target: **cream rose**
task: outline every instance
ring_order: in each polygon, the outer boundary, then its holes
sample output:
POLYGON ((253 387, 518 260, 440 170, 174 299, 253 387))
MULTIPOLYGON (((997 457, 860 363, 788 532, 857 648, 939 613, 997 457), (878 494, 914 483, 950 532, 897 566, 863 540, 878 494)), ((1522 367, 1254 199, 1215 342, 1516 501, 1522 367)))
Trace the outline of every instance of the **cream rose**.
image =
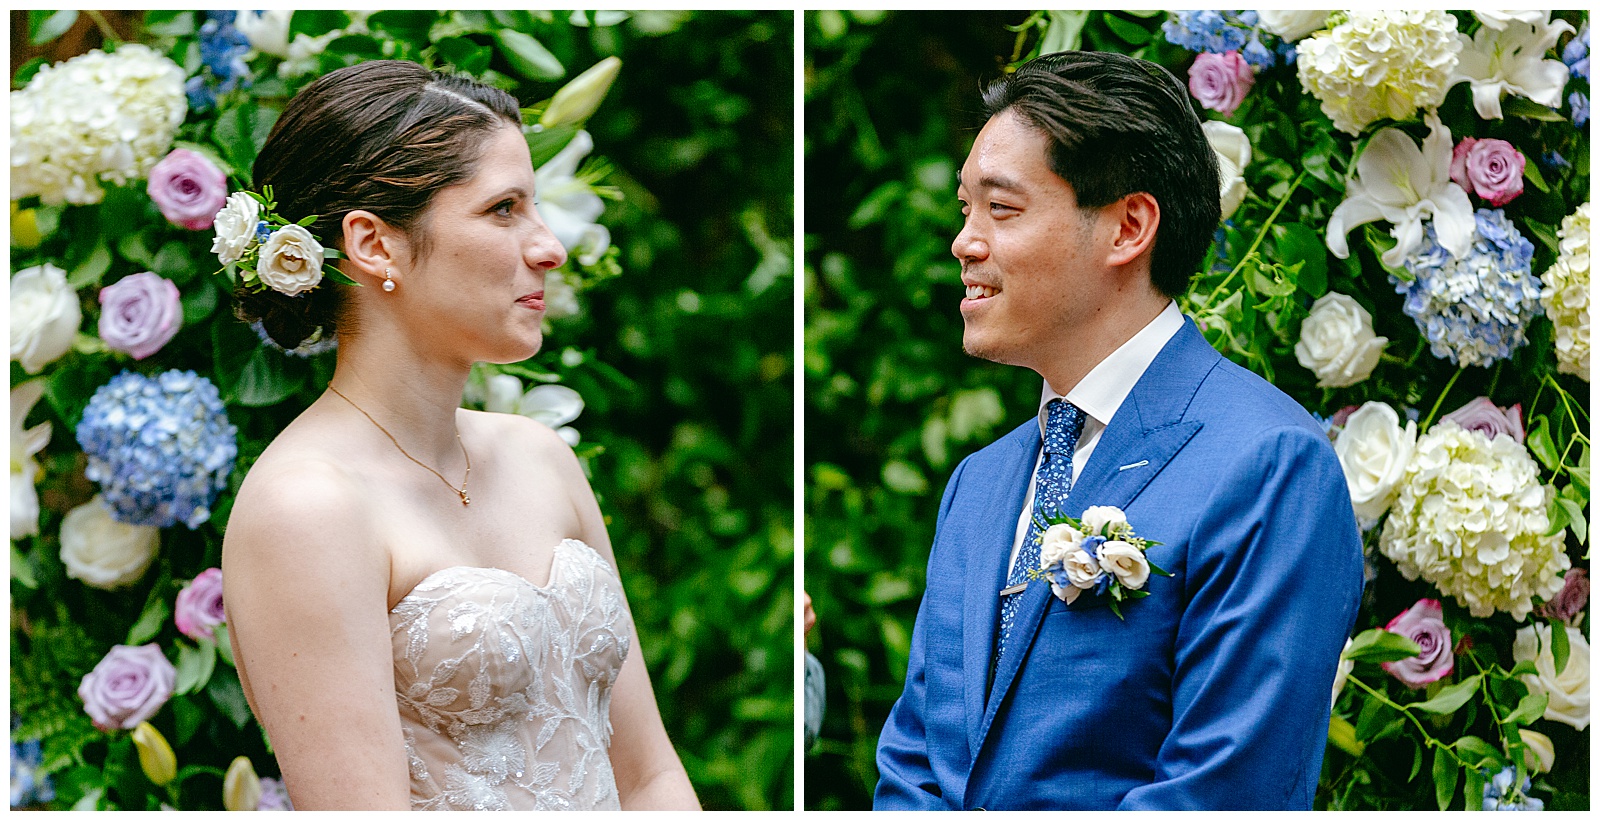
POLYGON ((1566 666, 1558 675, 1555 671, 1549 624, 1537 623, 1517 631, 1513 646, 1513 659, 1518 662, 1531 660, 1535 662, 1537 673, 1521 677, 1531 691, 1548 693, 1549 701, 1543 718, 1571 725, 1580 732, 1588 727, 1590 719, 1589 677, 1590 673, 1590 648, 1581 631, 1574 627, 1563 625, 1568 637, 1570 650, 1566 666))
POLYGON ((79 579, 88 585, 104 589, 112 589, 133 583, 143 575, 153 559, 159 543, 159 527, 125 524, 114 519, 110 510, 97 494, 92 500, 69 511, 64 518, 61 527, 61 556, 68 576, 79 579))
POLYGON ((1090 589, 1096 586, 1103 574, 1096 558, 1084 550, 1080 549, 1069 552, 1063 561, 1063 568, 1069 581, 1076 589, 1090 589))
POLYGON ((1084 538, 1082 533, 1077 529, 1065 524, 1057 524, 1051 526, 1044 531, 1041 538, 1040 569, 1047 568, 1059 563, 1063 563, 1071 553, 1078 552, 1084 538))
POLYGON ((35 374, 64 354, 71 346, 82 320, 82 313, 76 293, 67 285, 66 272, 50 263, 18 271, 10 280, 10 327, 11 359, 20 363, 29 374, 35 374))
POLYGON ((1300 339, 1295 348, 1296 357, 1300 364, 1318 375, 1318 386, 1330 388, 1348 387, 1368 378, 1376 365, 1388 340, 1375 335, 1371 314, 1348 295, 1329 292, 1314 302, 1307 318, 1301 325, 1300 339))
POLYGON ((1408 421, 1402 429, 1397 412, 1384 403, 1367 402, 1350 415, 1335 444, 1335 449, 1344 472, 1356 514, 1365 526, 1375 522, 1394 502, 1398 480, 1402 477, 1415 447, 1418 434, 1415 422, 1408 421))
POLYGON ((240 260, 255 239, 261 204, 244 192, 236 192, 228 197, 223 207, 216 215, 213 225, 215 236, 211 250, 225 266, 240 260))
POLYGON ((1252 149, 1247 135, 1239 127, 1220 121, 1213 120, 1203 123, 1202 128, 1207 139, 1217 156, 1220 175, 1221 218, 1225 220, 1231 217, 1247 196, 1247 188, 1242 172, 1252 161, 1252 149))
POLYGON ((1299 40, 1325 27, 1330 11, 1324 10, 1260 10, 1258 14, 1261 28, 1288 42, 1299 40))
POLYGON ((1080 518, 1084 528, 1092 535, 1106 535, 1108 531, 1103 529, 1109 526, 1119 529, 1127 525, 1126 516, 1122 510, 1113 506, 1091 506, 1086 509, 1080 518))
POLYGON ((295 296, 316 287, 323 277, 321 268, 324 257, 324 249, 308 230, 298 225, 287 225, 273 232, 263 245, 256 273, 258 278, 266 285, 289 296, 295 296))
POLYGON ((1131 544, 1118 540, 1103 542, 1098 548, 1097 557, 1100 566, 1107 572, 1112 573, 1125 589, 1136 590, 1143 588, 1150 574, 1149 565, 1141 550, 1131 544))

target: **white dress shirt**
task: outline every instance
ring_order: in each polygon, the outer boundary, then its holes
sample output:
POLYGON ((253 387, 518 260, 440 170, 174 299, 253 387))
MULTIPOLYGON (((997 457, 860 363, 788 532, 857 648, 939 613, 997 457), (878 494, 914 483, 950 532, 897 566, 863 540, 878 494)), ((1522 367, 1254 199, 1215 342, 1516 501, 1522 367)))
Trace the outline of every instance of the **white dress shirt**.
MULTIPOLYGON (((1063 397, 1045 382, 1037 419, 1043 439, 1047 417, 1046 405, 1053 399, 1062 398, 1079 408, 1085 416, 1084 425, 1076 446, 1072 462, 1072 479, 1074 487, 1098 440, 1134 386, 1167 343, 1183 327, 1184 319, 1175 302, 1169 301, 1165 309, 1141 330, 1099 363, 1063 397)), ((1027 495, 1017 525, 1007 572, 1008 578, 1030 524, 1038 469, 1043 457, 1042 447, 1028 483, 1027 495)))

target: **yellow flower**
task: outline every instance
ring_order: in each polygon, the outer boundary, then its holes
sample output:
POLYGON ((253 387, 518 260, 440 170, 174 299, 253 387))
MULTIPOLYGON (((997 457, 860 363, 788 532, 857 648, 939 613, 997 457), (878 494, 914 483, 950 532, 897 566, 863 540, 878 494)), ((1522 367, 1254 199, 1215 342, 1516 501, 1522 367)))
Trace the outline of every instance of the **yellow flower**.
POLYGON ((176 773, 176 762, 173 750, 162 734, 147 721, 137 725, 132 734, 132 739, 136 747, 141 768, 152 783, 158 786, 164 786, 174 778, 176 773))
POLYGON ((37 247, 42 241, 37 220, 36 209, 20 209, 15 200, 11 202, 11 243, 14 247, 29 249, 37 247))
POLYGON ((258 809, 261 796, 261 783, 248 758, 240 755, 232 763, 226 773, 223 784, 223 800, 225 808, 230 811, 254 811, 258 809))

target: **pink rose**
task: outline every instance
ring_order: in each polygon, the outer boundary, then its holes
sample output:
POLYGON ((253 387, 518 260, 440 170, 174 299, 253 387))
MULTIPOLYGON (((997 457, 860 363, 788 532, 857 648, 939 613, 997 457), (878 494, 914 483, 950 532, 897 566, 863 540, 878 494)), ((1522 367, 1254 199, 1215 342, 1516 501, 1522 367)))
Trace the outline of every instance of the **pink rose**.
POLYGON ((1590 583, 1585 570, 1580 568, 1574 568, 1567 571, 1563 579, 1563 587, 1555 598, 1535 610, 1535 614, 1554 621, 1576 624, 1589 603, 1590 583))
POLYGON ((110 348, 130 354, 135 359, 142 359, 156 353, 176 334, 182 323, 182 311, 179 290, 174 283, 150 271, 128 276, 102 289, 99 295, 102 312, 99 322, 99 332, 102 339, 110 348))
POLYGON ((1349 418, 1355 411, 1360 408, 1356 405, 1347 405, 1334 413, 1330 420, 1332 425, 1342 427, 1346 424, 1349 418))
POLYGON ((209 568, 201 573, 177 595, 175 605, 175 622, 180 632, 193 639, 209 638, 213 636, 213 629, 224 622, 222 572, 217 568, 209 568))
POLYGON ((1452 421, 1464 429, 1479 431, 1492 439, 1502 435, 1509 435, 1519 444, 1524 441, 1524 431, 1521 419, 1520 403, 1508 409, 1503 409, 1495 405, 1486 397, 1478 397, 1454 411, 1441 417, 1439 422, 1452 421))
POLYGON ((86 711, 101 730, 132 729, 155 714, 171 696, 175 685, 176 669, 165 657, 156 643, 138 646, 116 645, 83 679, 78 690, 86 711))
POLYGON ((1383 629, 1410 638, 1422 649, 1416 657, 1381 664, 1385 670, 1411 689, 1420 689, 1428 684, 1448 676, 1453 670, 1452 635, 1442 619, 1442 606, 1438 600, 1422 599, 1393 619, 1383 629))
POLYGON ((1230 117, 1239 106, 1254 83, 1254 74, 1248 63, 1236 52, 1227 52, 1222 54, 1204 53, 1197 55, 1189 73, 1189 90, 1204 108, 1220 112, 1225 117, 1230 117))
POLYGON ((172 151, 152 168, 149 174, 147 191, 163 215, 175 225, 192 230, 205 230, 212 227, 216 214, 222 207, 228 194, 225 174, 202 155, 186 149, 179 148, 172 151))
POLYGON ((1498 139, 1479 140, 1468 136, 1454 147, 1450 171, 1450 178, 1465 190, 1475 193, 1496 208, 1505 205, 1522 193, 1525 158, 1510 142, 1498 139))

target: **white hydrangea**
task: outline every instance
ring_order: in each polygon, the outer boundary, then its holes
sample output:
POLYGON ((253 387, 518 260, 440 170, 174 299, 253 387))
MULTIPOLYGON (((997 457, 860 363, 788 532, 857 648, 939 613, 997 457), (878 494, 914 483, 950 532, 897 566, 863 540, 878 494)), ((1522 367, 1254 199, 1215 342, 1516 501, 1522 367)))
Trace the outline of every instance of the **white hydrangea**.
POLYGON ((1559 592, 1570 561, 1563 551, 1565 529, 1549 537, 1543 535, 1549 526, 1547 510, 1555 491, 1540 483, 1539 470, 1525 447, 1508 436, 1492 438, 1447 421, 1434 426, 1418 440, 1383 530, 1379 547, 1409 581, 1421 577, 1468 608, 1473 617, 1486 618, 1498 609, 1522 622, 1531 610, 1534 596, 1547 600, 1559 592))
POLYGON ((104 196, 100 181, 123 184, 143 177, 168 151, 187 110, 183 70, 175 63, 142 44, 125 44, 109 55, 97 49, 59 64, 42 67, 25 89, 10 94, 11 199, 37 195, 47 204, 93 204, 104 196))
POLYGON ((1555 326, 1555 346, 1559 371, 1578 376, 1586 381, 1590 381, 1590 326, 1589 303, 1590 275, 1590 229, 1589 204, 1585 201, 1575 212, 1564 219, 1558 233, 1560 254, 1557 260, 1542 276, 1544 287, 1540 294, 1541 305, 1555 326))
POLYGON ((1418 109, 1433 108, 1443 101, 1462 46, 1456 35, 1456 19, 1443 10, 1352 12, 1330 30, 1322 31, 1298 43, 1297 66, 1303 89, 1321 102, 1321 107, 1339 129, 1355 136, 1368 125, 1383 118, 1410 119, 1418 109))

